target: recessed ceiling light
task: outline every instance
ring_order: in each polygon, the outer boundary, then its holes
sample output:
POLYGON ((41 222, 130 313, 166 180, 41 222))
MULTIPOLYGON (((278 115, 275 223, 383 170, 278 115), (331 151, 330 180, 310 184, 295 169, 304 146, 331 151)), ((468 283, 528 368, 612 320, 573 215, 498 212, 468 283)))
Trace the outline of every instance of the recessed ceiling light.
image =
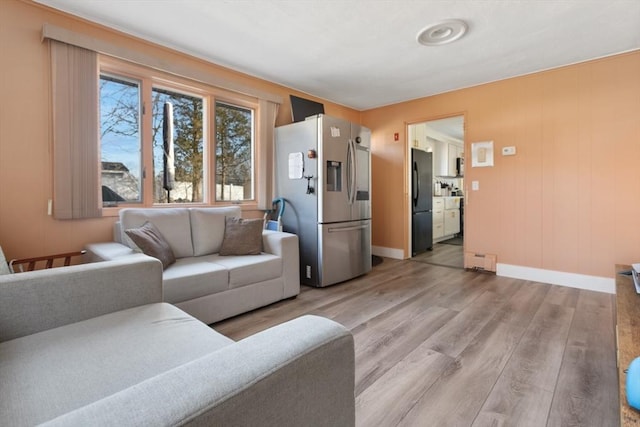
POLYGON ((419 32, 417 36, 417 41, 422 44, 427 46, 431 46, 447 44, 459 39, 466 33, 468 26, 463 20, 453 19, 439 22, 428 26, 419 32))

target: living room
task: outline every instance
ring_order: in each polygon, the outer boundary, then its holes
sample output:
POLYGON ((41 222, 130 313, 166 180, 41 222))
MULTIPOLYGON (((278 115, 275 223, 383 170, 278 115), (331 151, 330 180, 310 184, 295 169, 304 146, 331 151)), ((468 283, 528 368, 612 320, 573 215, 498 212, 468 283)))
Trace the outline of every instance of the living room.
MULTIPOLYGON (((372 131, 372 212, 374 253, 386 257, 384 268, 406 268, 398 261, 410 257, 407 179, 407 124, 461 114, 465 115, 465 147, 469 150, 473 142, 494 141, 494 167, 466 168, 465 183, 479 182, 478 191, 465 190, 465 252, 496 255, 498 277, 522 279, 613 294, 616 264, 630 264, 637 261, 637 221, 640 203, 632 198, 639 183, 634 161, 640 154, 638 139, 640 132, 640 53, 637 46, 618 54, 471 87, 364 110, 351 108, 208 62, 119 32, 29 1, 9 0, 0 3, 0 50, 4 59, 0 89, 5 101, 0 112, 0 178, 4 184, 0 190, 0 245, 9 259, 78 250, 91 243, 111 241, 116 214, 93 219, 57 220, 48 211, 53 196, 49 59, 48 45, 41 40, 45 23, 121 48, 214 76, 222 81, 287 98, 291 94, 312 98, 324 104, 326 113, 368 126, 372 131), (500 156, 500 149, 509 146, 517 146, 517 156, 500 156)), ((290 105, 283 101, 277 113, 276 126, 291 123, 290 105)), ((242 207, 244 217, 261 217, 263 211, 254 203, 242 207)), ((638 11, 633 2, 629 3, 634 14, 638 11)))

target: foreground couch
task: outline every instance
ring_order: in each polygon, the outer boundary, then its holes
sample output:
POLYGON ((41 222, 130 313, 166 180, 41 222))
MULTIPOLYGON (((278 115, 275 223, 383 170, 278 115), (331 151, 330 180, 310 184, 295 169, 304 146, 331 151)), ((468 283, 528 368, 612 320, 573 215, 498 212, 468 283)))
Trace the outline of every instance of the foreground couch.
POLYGON ((142 255, 117 260, 0 276, 0 426, 41 425, 54 426, 350 426, 354 424, 354 352, 352 335, 336 322, 314 316, 305 316, 264 331, 237 342, 221 335, 173 305, 162 303, 162 267, 159 261, 142 255))
POLYGON ((284 299, 294 297, 300 293, 298 239, 294 234, 264 230, 262 238, 262 254, 256 255, 222 256, 218 254, 223 241, 226 217, 240 217, 241 213, 239 206, 215 208, 140 208, 122 209, 114 230, 114 242, 91 244, 86 247, 88 259, 92 261, 112 260, 136 255, 137 247, 126 234, 124 230, 142 227, 148 220, 156 227, 169 244, 177 260, 163 271, 164 300, 173 304, 202 321, 208 324, 284 299))

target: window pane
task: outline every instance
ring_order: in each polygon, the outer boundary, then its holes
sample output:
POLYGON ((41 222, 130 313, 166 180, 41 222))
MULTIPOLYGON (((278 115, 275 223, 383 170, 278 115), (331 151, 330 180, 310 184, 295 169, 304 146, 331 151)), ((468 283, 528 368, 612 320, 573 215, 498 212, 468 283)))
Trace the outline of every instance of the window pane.
POLYGON ((188 202, 203 202, 203 170, 204 166, 203 143, 204 130, 203 125, 203 108, 204 102, 202 98, 178 93, 163 89, 153 88, 153 165, 154 187, 154 203, 188 202), (173 114, 173 152, 175 175, 172 185, 165 185, 164 146, 163 130, 165 103, 170 104, 173 114))
POLYGON ((245 108, 222 103, 216 103, 215 117, 216 121, 216 200, 250 200, 254 199, 253 190, 253 110, 245 108))
POLYGON ((113 206, 120 202, 141 202, 141 179, 142 175, 140 117, 140 87, 139 83, 109 76, 101 75, 100 80, 101 153, 101 160, 102 164, 101 173, 102 198, 104 206, 113 206))

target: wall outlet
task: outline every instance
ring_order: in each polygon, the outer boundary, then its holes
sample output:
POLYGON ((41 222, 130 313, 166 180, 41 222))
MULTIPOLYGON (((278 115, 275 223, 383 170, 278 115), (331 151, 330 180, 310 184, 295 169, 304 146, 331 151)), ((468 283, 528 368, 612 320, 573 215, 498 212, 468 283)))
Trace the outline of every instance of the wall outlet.
POLYGON ((311 279, 311 266, 307 265, 306 268, 306 277, 307 279, 311 279))
POLYGON ((505 156, 515 155, 516 153, 516 147, 514 146, 509 146, 507 147, 503 147, 502 150, 502 155, 505 156))
POLYGON ((478 191, 479 189, 479 181, 472 181, 472 190, 474 191, 478 191))

